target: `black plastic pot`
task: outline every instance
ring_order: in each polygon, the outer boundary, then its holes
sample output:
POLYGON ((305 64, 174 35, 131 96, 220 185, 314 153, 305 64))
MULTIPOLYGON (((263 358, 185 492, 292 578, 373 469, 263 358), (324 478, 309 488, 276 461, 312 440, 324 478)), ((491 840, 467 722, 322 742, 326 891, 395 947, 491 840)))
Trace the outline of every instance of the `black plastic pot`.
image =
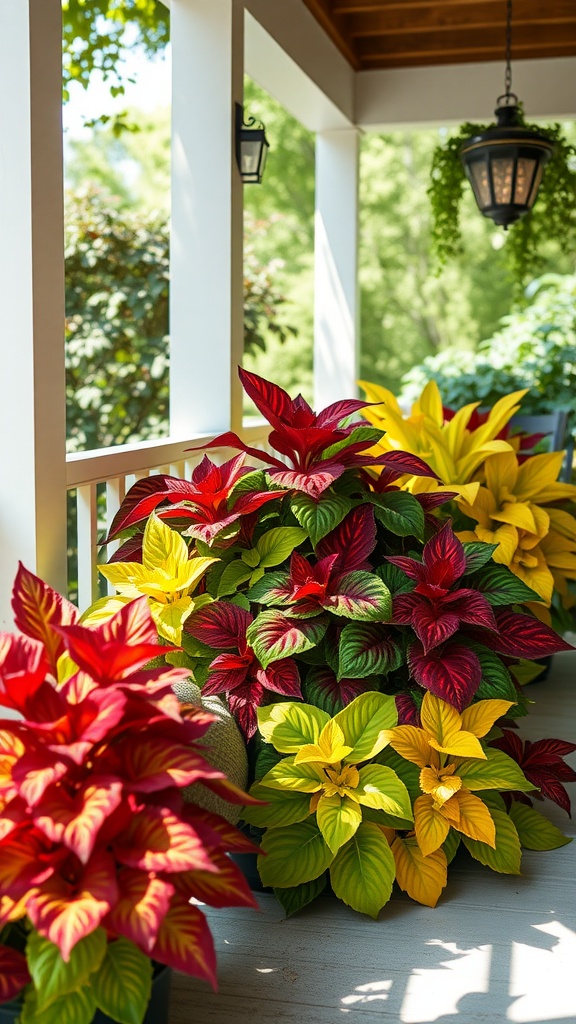
MULTIPOLYGON (((163 965, 159 965, 153 977, 151 998, 142 1024, 168 1024, 169 1002, 171 972, 169 968, 163 965)), ((15 1024, 21 1011, 21 1003, 13 1002, 0 1005, 0 1024, 15 1024)), ((93 1024, 116 1024, 111 1017, 98 1010, 93 1020, 93 1024)))

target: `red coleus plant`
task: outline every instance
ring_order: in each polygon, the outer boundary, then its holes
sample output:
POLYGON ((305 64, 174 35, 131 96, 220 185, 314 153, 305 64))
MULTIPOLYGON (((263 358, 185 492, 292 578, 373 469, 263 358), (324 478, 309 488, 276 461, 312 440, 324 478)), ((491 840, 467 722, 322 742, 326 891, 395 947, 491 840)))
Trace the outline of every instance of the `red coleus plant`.
POLYGON ((351 423, 344 422, 367 406, 366 401, 353 399, 336 402, 316 415, 301 395, 294 400, 279 386, 241 368, 239 374, 246 393, 273 428, 268 439, 269 444, 282 458, 276 457, 248 446, 234 432, 226 432, 204 447, 229 447, 246 453, 269 465, 269 476, 273 485, 296 490, 317 498, 350 468, 385 466, 410 475, 433 476, 432 471, 416 456, 400 451, 390 452, 378 457, 366 454, 366 449, 382 436, 382 431, 370 427, 365 420, 356 419, 351 423))
MULTIPOLYGON (((524 740, 509 729, 502 729, 502 737, 492 740, 491 745, 503 751, 515 760, 531 783, 537 787, 540 792, 531 795, 540 799, 547 798, 560 806, 570 817, 571 813, 570 797, 563 783, 576 781, 576 772, 564 761, 564 757, 576 750, 576 744, 553 738, 541 739, 537 741, 524 740)), ((531 804, 531 800, 525 793, 515 793, 506 794, 508 800, 512 798, 531 804)))
POLYGON ((78 1003, 78 1019, 91 1020, 98 1006, 109 1015, 128 1013, 122 1002, 134 998, 144 1014, 150 980, 150 958, 215 982, 215 954, 205 916, 190 898, 214 905, 255 905, 243 876, 226 854, 252 846, 222 818, 183 800, 182 788, 198 782, 231 802, 246 803, 247 797, 206 761, 200 742, 214 717, 199 709, 180 706, 171 686, 189 675, 188 670, 166 666, 149 669, 146 664, 159 653, 156 629, 145 597, 126 605, 109 620, 93 628, 80 625, 76 609, 21 566, 12 595, 17 624, 24 635, 0 634, 0 704, 19 716, 0 720, 0 925, 5 926, 0 942, 0 1002, 12 999, 23 987, 30 1022, 61 1019, 59 1000, 78 1003), (40 984, 46 962, 54 976, 48 986, 40 984), (110 989, 101 979, 112 972, 116 980, 110 989))

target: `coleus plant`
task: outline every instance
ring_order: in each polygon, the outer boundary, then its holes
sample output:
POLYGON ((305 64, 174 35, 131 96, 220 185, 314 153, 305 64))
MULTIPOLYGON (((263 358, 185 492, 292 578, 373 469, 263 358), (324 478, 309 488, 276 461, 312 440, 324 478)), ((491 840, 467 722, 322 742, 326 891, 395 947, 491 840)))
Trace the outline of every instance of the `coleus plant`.
POLYGON ((80 624, 78 610, 21 565, 14 585, 13 604, 19 634, 0 633, 0 705, 13 713, 0 722, 0 1003, 20 998, 22 1024, 90 1024, 98 1008, 117 1021, 142 1021, 149 1000, 153 960, 216 983, 214 946, 204 914, 190 899, 213 905, 255 905, 244 878, 227 853, 251 849, 251 843, 221 817, 183 800, 182 788, 197 783, 240 805, 249 798, 206 760, 201 740, 214 717, 200 709, 180 705, 171 686, 189 675, 185 669, 163 665, 146 667, 159 653, 157 628, 145 596, 125 604, 108 620, 91 627, 80 624))
MULTIPOLYGON (((268 442, 281 458, 249 448, 235 434, 222 434, 208 447, 240 449, 242 454, 218 467, 205 455, 190 484, 162 476, 139 482, 128 494, 107 537, 123 541, 105 575, 130 573, 140 592, 156 602, 137 565, 153 522, 156 565, 170 559, 175 534, 188 545, 188 560, 212 559, 180 621, 183 652, 166 651, 167 662, 187 667, 205 693, 224 696, 246 738, 256 776, 275 769, 267 716, 302 702, 302 715, 317 723, 345 713, 350 705, 388 708, 379 731, 405 726, 420 730, 423 702, 432 700, 458 718, 483 703, 498 711, 486 742, 499 733, 495 719, 506 714, 507 721, 525 714, 528 706, 518 682, 527 661, 567 649, 569 645, 524 607, 540 597, 506 566, 493 561, 494 546, 478 541, 460 542, 443 510, 455 492, 424 487, 413 494, 399 488, 406 475, 429 482, 434 473, 419 457, 397 450, 371 454, 381 433, 357 418, 362 402, 340 402, 316 416, 305 402, 255 375, 240 371, 244 387, 273 428, 268 442), (206 523, 206 480, 215 496, 208 533, 206 523)), ((410 794, 412 807, 380 827, 394 829, 390 850, 414 865, 415 879, 406 890, 416 897, 432 863, 441 860, 439 849, 422 851, 413 832, 414 802, 432 791, 420 789, 417 777, 423 769, 396 751, 383 732, 374 756, 395 772, 410 794)), ((328 759, 307 770, 327 773, 324 794, 347 785, 365 766, 342 755, 336 777, 328 759)), ((499 790, 524 793, 533 788, 527 776, 522 782, 515 762, 513 785, 493 779, 491 802, 504 809, 499 790)), ((445 840, 450 851, 458 834, 488 846, 494 834, 458 832, 454 822, 445 840)), ((247 819, 273 829, 288 827, 258 808, 246 812, 247 819)), ((374 808, 360 802, 363 816, 355 815, 359 835, 372 832, 374 808)), ((307 815, 289 824, 322 831, 317 815, 323 796, 307 815)), ((282 890, 274 864, 270 849, 261 869, 265 878, 282 890)), ((461 756, 492 761, 477 741, 487 733, 477 733, 474 748, 461 756)), ((422 767, 444 771, 449 750, 422 767)), ((282 802, 294 803, 296 789, 278 786, 282 802)), ((474 791, 458 764, 451 762, 464 790, 474 791)), ((350 834, 336 850, 323 838, 334 860, 354 837, 350 834)), ((461 806, 464 792, 439 817, 461 806)), ((296 907, 304 896, 288 896, 288 905, 296 907)), ((176 602, 167 586, 166 602, 176 602)), ((130 600, 128 593, 108 601, 130 600)))

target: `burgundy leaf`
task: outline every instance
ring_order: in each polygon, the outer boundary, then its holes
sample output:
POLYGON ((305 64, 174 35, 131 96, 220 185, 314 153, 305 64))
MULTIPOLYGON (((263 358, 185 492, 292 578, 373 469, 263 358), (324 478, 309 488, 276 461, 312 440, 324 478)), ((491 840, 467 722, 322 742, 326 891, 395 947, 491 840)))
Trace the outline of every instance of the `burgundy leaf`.
POLYGON ((398 450, 385 453, 384 455, 376 458, 388 468, 394 470, 398 473, 427 477, 438 479, 437 474, 422 460, 418 457, 407 452, 398 450))
POLYGON ((422 602, 414 617, 412 625, 421 643, 426 654, 444 642, 457 632, 460 624, 459 617, 442 608, 436 609, 432 606, 426 608, 422 602))
POLYGON ((496 632, 498 628, 492 607, 483 595, 469 588, 464 588, 450 593, 442 600, 443 605, 459 617, 461 622, 474 624, 496 632))
POLYGON ((320 427, 326 427, 333 428, 338 426, 342 420, 376 403, 366 403, 366 401, 353 399, 336 401, 320 412, 317 417, 317 425, 320 427))
POLYGON ((438 586, 449 587, 463 575, 466 569, 466 560, 462 544, 455 535, 450 521, 434 535, 424 547, 423 556, 423 562, 428 570, 427 581, 438 586))
POLYGON ((247 629, 254 617, 247 611, 232 603, 223 601, 215 601, 192 615, 185 622, 183 629, 197 640, 215 649, 239 648, 245 642, 247 629))
POLYGON ((259 461, 281 469, 285 465, 279 460, 272 456, 268 453, 251 447, 245 444, 237 434, 231 431, 227 431, 212 440, 190 448, 185 451, 196 451, 208 449, 218 449, 229 448, 238 450, 247 454, 259 461))
POLYGON ((413 696, 407 693, 399 693, 395 695, 395 701, 398 714, 398 725, 411 725, 420 728, 421 724, 419 709, 413 696))
POLYGON ((426 655, 420 642, 416 641, 411 646, 408 653, 409 667, 412 674, 418 683, 460 711, 469 705, 480 683, 482 675, 481 665, 477 657, 469 648, 457 642, 449 642, 432 650, 426 655))
POLYGON ((505 608, 494 608, 499 634, 485 638, 482 642, 501 655, 515 658, 536 659, 564 651, 573 650, 572 646, 566 642, 552 629, 536 618, 525 614, 512 612, 505 608))
POLYGON ((410 579, 422 582, 426 580, 426 568, 423 564, 412 558, 405 556, 386 556, 386 560, 398 568, 410 579))
POLYGON ((317 547, 316 552, 319 558, 334 554, 338 555, 337 568, 342 573, 357 570, 369 570, 371 566, 367 559, 376 546, 376 525, 372 506, 362 505, 350 511, 344 518, 339 525, 320 541, 317 547))
POLYGON ((293 698, 302 699, 299 671, 295 661, 291 657, 271 664, 265 669, 258 669, 256 675, 259 683, 268 690, 293 698))
POLYGON ((314 415, 307 403, 297 399, 294 403, 285 390, 261 377, 240 367, 238 373, 245 391, 268 422, 276 429, 282 430, 284 425, 292 423, 296 413, 300 414, 299 418, 306 420, 306 413, 310 416, 308 425, 314 421, 314 415))

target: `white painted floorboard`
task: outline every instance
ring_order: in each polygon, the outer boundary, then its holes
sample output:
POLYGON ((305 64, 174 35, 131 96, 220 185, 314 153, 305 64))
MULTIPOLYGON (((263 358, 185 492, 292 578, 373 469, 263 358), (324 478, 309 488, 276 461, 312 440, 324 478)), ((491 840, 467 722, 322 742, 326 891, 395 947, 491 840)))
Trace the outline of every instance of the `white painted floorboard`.
MULTIPOLYGON (((273 896, 259 896, 261 914, 241 909, 207 910, 218 953, 219 994, 202 983, 178 974, 173 981, 170 1024, 354 1024, 497 1024, 508 1021, 524 1024, 576 1024, 576 842, 551 852, 524 852, 522 877, 498 875, 464 855, 451 866, 448 887, 436 909, 422 908, 400 893, 384 908, 377 922, 354 913, 332 897, 323 897, 288 921, 273 896)), ((576 742, 576 653, 556 656, 550 680, 532 685, 527 692, 536 703, 528 719, 521 720, 522 735, 533 739, 554 736, 576 742)), ((575 835, 574 825, 559 808, 546 802, 545 811, 567 834, 575 835)), ((570 792, 576 805, 576 786, 570 792)))

